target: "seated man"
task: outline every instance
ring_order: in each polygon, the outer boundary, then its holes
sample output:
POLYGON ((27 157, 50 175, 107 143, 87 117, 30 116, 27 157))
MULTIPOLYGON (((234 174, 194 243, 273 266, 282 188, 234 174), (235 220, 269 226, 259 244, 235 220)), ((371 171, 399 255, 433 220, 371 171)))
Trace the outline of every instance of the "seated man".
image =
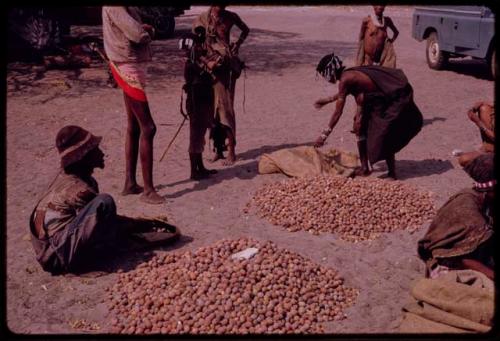
POLYGON ((440 208, 424 236, 418 243, 418 252, 420 257, 426 264, 426 272, 429 277, 433 278, 450 269, 471 269, 484 273, 488 278, 493 279, 493 211, 494 188, 495 184, 493 165, 493 153, 488 153, 480 156, 471 161, 465 170, 476 182, 473 189, 464 189, 454 195, 440 208))
POLYGON ((422 114, 414 102, 413 97, 413 90, 402 70, 378 66, 360 66, 346 69, 342 66, 342 62, 335 54, 324 56, 317 67, 317 71, 331 83, 339 82, 338 93, 331 97, 320 99, 315 102, 315 107, 319 108, 328 103, 336 101, 336 107, 327 127, 317 139, 314 147, 319 147, 323 145, 342 115, 347 96, 352 95, 356 101, 357 109, 354 120, 353 131, 358 141, 358 148, 361 166, 356 175, 368 176, 371 172, 370 164, 383 160, 387 162, 389 177, 396 178, 395 165, 395 154, 408 144, 412 138, 416 136, 422 127, 423 121, 422 114))
POLYGON ((78 126, 66 126, 58 132, 56 139, 56 145, 61 157, 61 166, 63 170, 56 178, 42 197, 31 214, 30 221, 31 240, 35 251, 37 260, 41 265, 43 269, 54 274, 68 272, 75 272, 88 263, 90 257, 99 249, 116 243, 124 232, 132 232, 131 228, 135 226, 133 219, 117 216, 115 203, 111 195, 99 193, 98 184, 92 176, 94 168, 104 168, 104 154, 98 146, 102 138, 95 136, 78 126))
POLYGON ((472 160, 482 154, 490 152, 494 152, 494 146, 495 138, 494 127, 495 115, 493 106, 485 102, 477 102, 467 113, 469 119, 479 128, 482 141, 482 145, 478 151, 473 151, 461 154, 458 159, 459 164, 463 167, 467 166, 472 160))

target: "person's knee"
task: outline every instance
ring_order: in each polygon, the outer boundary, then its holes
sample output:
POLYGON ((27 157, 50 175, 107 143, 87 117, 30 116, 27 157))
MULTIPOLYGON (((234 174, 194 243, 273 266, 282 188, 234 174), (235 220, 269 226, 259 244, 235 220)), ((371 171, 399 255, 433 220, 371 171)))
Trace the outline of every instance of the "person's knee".
POLYGON ((94 199, 101 209, 105 214, 106 215, 116 215, 116 205, 114 200, 112 196, 108 194, 104 193, 102 193, 97 195, 95 199, 94 199))
POLYGON ((147 124, 142 127, 142 134, 147 138, 152 138, 155 136, 156 132, 157 129, 155 124, 152 122, 148 124, 147 124))

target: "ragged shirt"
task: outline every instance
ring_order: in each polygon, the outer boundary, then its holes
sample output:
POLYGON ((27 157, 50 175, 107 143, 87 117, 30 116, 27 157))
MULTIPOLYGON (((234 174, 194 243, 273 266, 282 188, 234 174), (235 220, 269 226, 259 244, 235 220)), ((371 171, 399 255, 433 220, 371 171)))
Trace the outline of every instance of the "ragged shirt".
POLYGON ((151 52, 149 44, 152 40, 150 35, 142 26, 142 22, 138 11, 135 7, 113 6, 103 6, 102 10, 103 30, 104 46, 106 54, 111 61, 116 62, 133 62, 137 63, 151 61, 151 52))
POLYGON ((36 220, 36 214, 41 214, 46 213, 43 222, 43 227, 49 237, 62 230, 75 218, 79 211, 87 205, 90 201, 96 197, 99 192, 98 185, 95 179, 92 176, 85 180, 74 175, 70 174, 61 173, 43 197, 35 209, 35 222, 36 220))

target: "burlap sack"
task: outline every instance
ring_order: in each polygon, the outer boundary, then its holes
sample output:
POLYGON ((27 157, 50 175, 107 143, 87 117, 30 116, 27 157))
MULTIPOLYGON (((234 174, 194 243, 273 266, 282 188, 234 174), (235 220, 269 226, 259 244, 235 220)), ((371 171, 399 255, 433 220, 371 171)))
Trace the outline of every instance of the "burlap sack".
POLYGON ((281 172, 291 177, 302 177, 323 174, 340 175, 348 177, 352 175, 355 168, 360 166, 359 160, 358 156, 352 153, 344 152, 336 149, 332 149, 328 152, 325 155, 315 148, 310 146, 301 146, 297 147, 284 149, 268 154, 263 154, 259 161, 258 167, 259 173, 264 174, 277 173, 281 172))
POLYGON ((412 301, 403 308, 403 320, 399 328, 400 333, 464 333, 468 332, 481 333, 487 332, 491 329, 494 313, 494 283, 483 274, 472 270, 458 270, 449 272, 434 279, 425 278, 418 281, 411 290, 412 301))

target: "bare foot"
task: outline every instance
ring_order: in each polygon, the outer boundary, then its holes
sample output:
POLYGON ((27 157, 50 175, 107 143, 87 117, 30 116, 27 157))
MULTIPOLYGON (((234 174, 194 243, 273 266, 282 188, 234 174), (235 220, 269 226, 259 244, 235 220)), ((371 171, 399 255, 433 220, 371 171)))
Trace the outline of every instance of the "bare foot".
POLYGON ((395 172, 388 172, 387 174, 387 178, 392 178, 393 180, 397 180, 397 177, 395 172))
POLYGON ((125 185, 124 189, 122 190, 121 195, 122 195, 139 194, 143 192, 144 191, 143 187, 142 187, 137 184, 133 184, 135 185, 125 185))
POLYGON ((165 198, 161 197, 157 192, 153 191, 149 192, 145 192, 141 195, 140 200, 147 203, 152 204, 161 204, 165 202, 165 198))
POLYGON ((213 163, 221 159, 224 159, 225 158, 223 154, 221 153, 215 153, 211 159, 209 159, 209 162, 213 163))
POLYGON ((226 160, 223 161, 223 165, 226 166, 230 166, 234 164, 236 160, 235 154, 230 152, 229 152, 226 160))
POLYGON ((359 168, 357 168, 354 172, 354 176, 363 176, 365 177, 370 175, 371 173, 372 172, 368 169, 365 169, 361 167, 359 168))

